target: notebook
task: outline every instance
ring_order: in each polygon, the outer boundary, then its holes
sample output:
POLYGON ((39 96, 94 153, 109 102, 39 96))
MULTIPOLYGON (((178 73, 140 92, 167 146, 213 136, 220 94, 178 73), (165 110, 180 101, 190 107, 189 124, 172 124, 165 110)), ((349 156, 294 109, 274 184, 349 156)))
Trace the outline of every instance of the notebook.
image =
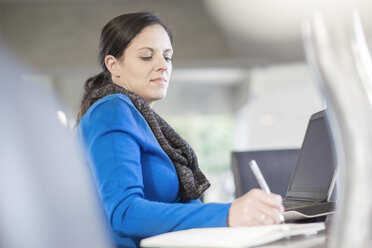
POLYGON ((312 218, 327 215, 333 213, 335 209, 335 202, 330 200, 333 192, 335 194, 333 189, 335 184, 336 172, 336 159, 333 142, 328 127, 326 112, 327 111, 323 110, 312 115, 309 121, 298 159, 283 202, 285 209, 284 217, 286 221, 308 218, 312 218))
MULTIPOLYGON (((143 239, 140 244, 141 247, 171 247, 175 248, 192 247, 203 247, 226 248, 230 247, 239 248, 255 247, 271 243, 279 240, 297 236, 303 238, 299 238, 295 241, 291 240, 294 245, 298 244, 294 247, 303 247, 305 240, 310 241, 314 241, 310 244, 316 246, 321 246, 325 244, 324 236, 315 234, 325 229, 324 223, 309 223, 305 224, 292 224, 272 225, 245 227, 227 227, 205 228, 197 228, 166 233, 143 239), (323 239, 318 239, 323 237, 323 239)), ((273 246, 273 247, 277 247, 274 242, 273 246)), ((287 247, 288 243, 285 243, 285 247, 287 247)))

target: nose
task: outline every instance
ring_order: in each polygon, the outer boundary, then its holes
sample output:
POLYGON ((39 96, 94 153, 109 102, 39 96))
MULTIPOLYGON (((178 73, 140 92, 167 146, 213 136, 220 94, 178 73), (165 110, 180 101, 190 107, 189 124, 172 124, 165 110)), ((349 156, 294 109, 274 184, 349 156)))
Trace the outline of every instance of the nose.
POLYGON ((163 56, 159 56, 159 60, 158 58, 156 66, 156 71, 164 71, 168 70, 168 63, 163 56))

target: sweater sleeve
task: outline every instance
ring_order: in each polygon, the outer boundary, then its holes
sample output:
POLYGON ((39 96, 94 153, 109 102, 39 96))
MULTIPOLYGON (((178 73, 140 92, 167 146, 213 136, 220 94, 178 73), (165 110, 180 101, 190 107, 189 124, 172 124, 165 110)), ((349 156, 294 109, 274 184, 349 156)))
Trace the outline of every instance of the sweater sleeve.
POLYGON ((140 138, 142 130, 141 125, 145 125, 136 116, 135 110, 121 105, 128 104, 119 101, 115 104, 102 104, 89 113, 87 118, 81 122, 80 131, 90 157, 98 191, 103 201, 103 206, 114 231, 120 235, 140 239, 166 232, 201 227, 217 227, 226 226, 228 211, 231 204, 222 204, 216 203, 202 204, 198 199, 185 203, 169 203, 145 200, 141 161, 141 154, 142 148, 140 138))

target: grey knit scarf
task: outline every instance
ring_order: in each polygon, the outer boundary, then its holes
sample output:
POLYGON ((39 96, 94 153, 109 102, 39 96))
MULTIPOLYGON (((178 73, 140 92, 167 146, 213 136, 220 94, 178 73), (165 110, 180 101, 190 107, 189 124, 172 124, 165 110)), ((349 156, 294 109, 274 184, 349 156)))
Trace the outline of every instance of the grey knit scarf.
POLYGON ((185 202, 194 199, 199 199, 204 191, 211 185, 199 168, 197 158, 195 153, 189 144, 173 130, 167 122, 163 119, 147 104, 143 98, 113 83, 109 83, 91 93, 89 97, 90 105, 102 98, 108 95, 113 94, 120 93, 125 95, 129 98, 136 108, 142 115, 148 124, 157 140, 162 148, 172 161, 178 176, 180 184, 179 191, 180 201, 185 202))

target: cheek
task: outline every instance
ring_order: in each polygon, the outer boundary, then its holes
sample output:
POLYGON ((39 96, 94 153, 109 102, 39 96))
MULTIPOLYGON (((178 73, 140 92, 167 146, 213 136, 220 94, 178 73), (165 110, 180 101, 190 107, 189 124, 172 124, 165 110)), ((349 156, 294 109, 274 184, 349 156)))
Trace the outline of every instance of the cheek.
POLYGON ((169 64, 167 72, 168 72, 169 78, 172 72, 172 64, 169 64))
POLYGON ((150 75, 153 70, 153 66, 148 63, 141 63, 134 66, 133 66, 132 70, 132 74, 136 76, 136 78, 141 79, 147 79, 149 75, 150 75))
POLYGON ((125 71, 123 72, 125 77, 129 80, 133 80, 135 81, 142 80, 146 77, 148 73, 148 69, 145 68, 147 68, 145 65, 136 63, 132 63, 131 65, 127 67, 125 71))

